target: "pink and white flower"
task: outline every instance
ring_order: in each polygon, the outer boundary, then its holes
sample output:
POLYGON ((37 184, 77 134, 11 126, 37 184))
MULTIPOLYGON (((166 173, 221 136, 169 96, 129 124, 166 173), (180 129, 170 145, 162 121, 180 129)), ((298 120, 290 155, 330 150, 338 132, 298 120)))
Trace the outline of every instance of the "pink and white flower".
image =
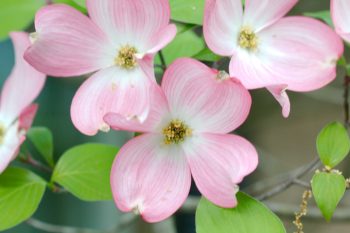
POLYGON ((153 58, 155 54, 172 40, 176 33, 175 25, 169 24, 170 16, 170 8, 167 0, 87 0, 86 3, 90 18, 71 7, 61 4, 56 4, 44 7, 37 13, 35 21, 36 32, 33 36, 34 43, 25 54, 25 59, 40 71, 53 76, 70 77, 95 72, 89 79, 84 82, 75 95, 71 108, 71 117, 76 128, 86 135, 95 135, 99 130, 108 131, 109 127, 103 120, 103 116, 108 112, 116 112, 128 118, 138 118, 142 123, 148 115, 150 102, 150 86, 155 85, 155 80, 153 68, 153 58))
POLYGON ((246 88, 251 89, 266 87, 280 103, 283 108, 283 116, 288 117, 290 110, 290 105, 286 90, 301 92, 316 90, 330 83, 336 76, 336 64, 343 52, 343 45, 340 39, 331 28, 317 20, 311 18, 298 16, 283 17, 297 2, 297 0, 246 0, 244 13, 241 0, 206 0, 204 23, 204 36, 210 49, 219 55, 232 57, 230 64, 230 75, 239 79, 246 88))
POLYGON ((350 17, 349 13, 350 9, 350 1, 346 0, 331 0, 331 13, 332 17, 335 27, 336 32, 346 41, 350 43, 350 17))
POLYGON ((119 209, 125 212, 136 211, 148 222, 155 222, 163 220, 172 214, 183 204, 189 193, 191 182, 191 173, 198 188, 203 195, 217 205, 224 207, 234 207, 237 203, 235 195, 238 190, 237 184, 241 182, 244 177, 254 171, 258 162, 257 152, 252 144, 240 136, 228 134, 242 124, 248 116, 251 105, 251 98, 249 93, 236 79, 230 78, 228 74, 211 69, 196 60, 183 58, 176 61, 165 72, 161 87, 154 87, 151 108, 149 118, 142 124, 136 121, 128 121, 118 114, 110 113, 105 116, 105 120, 112 128, 140 132, 145 134, 134 138, 124 145, 119 152, 113 164, 111 175, 111 185, 115 202, 119 209))
POLYGON ((26 131, 30 128, 37 110, 37 105, 31 103, 38 96, 44 85, 45 81, 45 75, 39 72, 32 67, 22 58, 25 51, 30 46, 29 36, 27 33, 19 32, 12 32, 11 37, 14 45, 15 53, 15 66, 7 80, 6 80, 1 93, 0 104, 0 174, 4 171, 11 161, 16 157, 19 147, 25 139, 26 131))

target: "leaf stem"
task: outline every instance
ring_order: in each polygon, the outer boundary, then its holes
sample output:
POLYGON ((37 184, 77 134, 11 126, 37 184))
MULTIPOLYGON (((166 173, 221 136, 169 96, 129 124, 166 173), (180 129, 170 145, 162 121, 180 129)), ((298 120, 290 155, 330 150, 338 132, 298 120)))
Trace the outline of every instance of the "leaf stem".
POLYGON ((19 159, 19 161, 25 164, 27 164, 38 170, 48 173, 50 173, 52 172, 52 168, 49 167, 36 160, 32 157, 30 153, 26 153, 24 156, 24 154, 20 154, 19 159))

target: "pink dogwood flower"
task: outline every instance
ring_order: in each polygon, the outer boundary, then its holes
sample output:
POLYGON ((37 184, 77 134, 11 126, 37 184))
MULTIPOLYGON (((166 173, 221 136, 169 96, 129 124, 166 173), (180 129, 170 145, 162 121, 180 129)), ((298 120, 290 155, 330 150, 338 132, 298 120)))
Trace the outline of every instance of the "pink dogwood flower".
POLYGON ((346 0, 331 0, 331 13, 332 17, 335 27, 336 32, 346 41, 350 43, 350 17, 349 13, 350 9, 350 1, 346 0))
POLYGON ((11 161, 16 157, 19 147, 25 139, 26 131, 30 128, 37 109, 37 105, 31 103, 38 96, 44 85, 45 81, 45 75, 39 72, 29 65, 23 58, 24 51, 30 46, 29 34, 21 32, 14 32, 10 35, 14 44, 15 54, 15 65, 9 77, 5 82, 1 93, 0 104, 0 174, 4 171, 11 161))
POLYGON ((168 0, 86 0, 89 18, 73 8, 66 5, 56 4, 44 7, 36 14, 35 25, 36 31, 33 35, 35 42, 28 50, 24 56, 27 61, 40 71, 53 76, 67 77, 85 74, 97 71, 87 80, 81 86, 74 97, 71 108, 71 118, 76 128, 86 135, 95 135, 99 130, 108 131, 109 127, 103 120, 103 116, 108 112, 118 112, 129 119, 138 118, 141 122, 145 120, 149 112, 150 98, 150 86, 155 84, 153 65, 153 58, 155 54, 172 40, 176 33, 175 25, 169 24, 170 16, 170 9, 168 0))
POLYGON ((306 92, 318 89, 330 83, 336 76, 336 64, 343 52, 343 45, 340 39, 331 28, 317 20, 311 18, 298 16, 282 17, 299 1, 295 0, 245 0, 244 13, 241 0, 206 0, 204 22, 204 33, 205 39, 210 49, 219 55, 232 57, 229 68, 231 76, 238 78, 246 88, 251 89, 266 87, 280 103, 283 109, 283 116, 288 117, 290 110, 290 103, 286 91, 306 92))
POLYGON ((236 80, 232 78, 226 73, 213 70, 196 60, 183 58, 176 61, 165 72, 161 87, 156 87, 153 91, 152 105, 149 117, 142 125, 136 121, 128 121, 118 114, 110 113, 105 116, 105 120, 114 128, 145 133, 140 136, 133 138, 121 148, 114 162, 111 173, 111 185, 115 202, 119 209, 126 212, 131 211, 138 212, 147 222, 157 222, 167 218, 172 214, 183 204, 189 193, 191 182, 191 173, 200 192, 213 203, 223 207, 234 207, 237 203, 235 195, 238 190, 237 184, 241 182, 244 177, 254 171, 258 162, 257 152, 252 144, 242 137, 228 133, 234 130, 244 122, 249 113, 251 105, 251 98, 249 92, 236 80))

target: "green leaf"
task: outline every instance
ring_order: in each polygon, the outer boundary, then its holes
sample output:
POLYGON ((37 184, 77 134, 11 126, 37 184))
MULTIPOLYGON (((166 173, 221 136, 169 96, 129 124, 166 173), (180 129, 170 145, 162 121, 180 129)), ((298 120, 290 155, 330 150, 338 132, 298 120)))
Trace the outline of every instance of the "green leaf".
POLYGON ((72 0, 80 6, 84 8, 86 8, 86 1, 84 0, 72 0))
POLYGON ((324 128, 322 130, 319 134, 317 138, 317 150, 321 160, 324 165, 332 168, 337 165, 346 157, 349 152, 350 148, 350 140, 347 131, 341 123, 337 122, 334 122, 329 124, 324 128))
POLYGON ((45 0, 0 0, 0 17, 1 21, 0 34, 0 40, 7 38, 10 31, 20 31, 26 29, 33 21, 36 12, 39 8, 45 4, 45 0))
POLYGON ((221 208, 213 204, 204 198, 202 198, 196 212, 196 232, 199 233, 285 233, 286 231, 282 223, 277 216, 261 203, 249 196, 241 192, 237 193, 238 205, 236 208, 227 209, 221 208))
POLYGON ((109 145, 99 144, 83 144, 70 149, 64 153, 58 162, 53 173, 52 182, 55 182, 59 184, 74 195, 79 198, 86 201, 111 200, 112 196, 110 186, 110 172, 114 158, 118 152, 118 148, 109 145))
POLYGON ((79 2, 78 4, 79 0, 53 0, 54 3, 63 3, 69 5, 78 10, 82 12, 83 13, 87 13, 86 6, 85 7, 85 2, 86 1, 82 0, 81 0, 79 5, 79 2), (82 3, 84 1, 83 5, 82 3))
POLYGON ((210 62, 215 62, 219 60, 220 60, 221 57, 220 56, 213 53, 210 49, 206 48, 204 48, 204 49, 192 57, 198 60, 210 62))
POLYGON ((306 16, 311 17, 322 20, 328 24, 329 25, 333 27, 333 22, 331 18, 330 11, 328 10, 324 10, 326 11, 311 12, 307 12, 303 14, 306 16))
POLYGON ((34 145, 35 147, 38 151, 51 167, 55 166, 54 165, 53 154, 53 137, 51 132, 48 128, 42 127, 32 127, 27 133, 28 138, 29 138, 34 145))
POLYGON ((316 202, 324 217, 328 221, 330 221, 335 210, 338 204, 342 198, 345 192, 346 188, 346 181, 342 174, 332 173, 319 172, 314 175, 311 183, 312 187, 312 191, 316 202))
POLYGON ((171 12, 171 17, 173 20, 185 23, 201 25, 203 24, 203 17, 205 0, 170 0, 171 12))
MULTIPOLYGON (((193 27, 186 27, 181 25, 177 25, 179 32, 175 38, 167 47, 162 50, 165 60, 166 64, 168 65, 178 58, 183 57, 191 57, 195 55, 201 51, 205 48, 205 43, 202 37, 200 37, 193 31, 193 27)), ((161 64, 160 59, 158 54, 155 61, 156 64, 161 64)))
POLYGON ((15 168, 9 167, 4 173, 0 175, 0 231, 11 228, 31 217, 38 207, 45 191, 46 186, 46 182, 41 178, 33 173, 27 170, 20 168, 15 168))

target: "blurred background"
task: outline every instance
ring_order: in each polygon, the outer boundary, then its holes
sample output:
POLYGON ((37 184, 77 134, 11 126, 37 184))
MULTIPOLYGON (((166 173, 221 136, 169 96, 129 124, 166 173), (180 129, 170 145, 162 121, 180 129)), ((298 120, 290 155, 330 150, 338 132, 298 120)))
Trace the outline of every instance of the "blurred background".
MULTIPOLYGON (((259 168, 242 184, 241 188, 254 195, 270 187, 281 178, 282 179, 292 171, 312 161, 317 155, 315 145, 316 136, 323 126, 332 121, 343 121, 343 80, 344 72, 339 70, 337 80, 330 85, 318 91, 310 93, 289 93, 292 105, 291 115, 287 120, 282 117, 280 107, 270 94, 265 90, 252 91, 253 101, 252 111, 248 119, 238 132, 251 141, 257 146, 260 158, 259 168)), ((85 231, 89 232, 107 232, 105 230, 112 229, 122 221, 127 221, 126 226, 113 232, 124 233, 195 233, 194 217, 195 209, 180 211, 168 221, 158 224, 147 224, 138 219, 129 221, 134 217, 118 212, 113 202, 107 202, 89 203, 81 201, 69 194, 54 194, 48 190, 34 218, 50 224, 96 229, 96 231, 85 231)), ((56 161, 64 151, 73 146, 85 142, 100 142, 120 146, 132 136, 127 133, 121 132, 101 133, 94 137, 88 137, 81 134, 73 127, 70 118, 70 106, 72 97, 85 78, 48 78, 45 88, 37 101, 40 106, 34 125, 49 127, 54 135, 56 161)), ((310 215, 303 220, 306 233, 349 232, 350 222, 350 204, 350 197, 348 192, 336 213, 332 223, 326 223, 312 201, 310 205, 310 215)), ((282 219, 289 233, 295 229, 292 223, 294 216, 294 212, 298 211, 304 189, 294 186, 277 196, 268 200, 267 203, 282 219)), ((14 61, 12 43, 7 39, 0 42, 0 79, 2 84, 11 71, 14 61)), ((301 0, 290 14, 301 14, 305 12, 315 12, 329 9, 329 0, 301 0)), ((45 233, 25 223, 5 232, 10 233, 45 233)), ((343 163, 342 169, 346 178, 350 176, 349 161, 343 163)), ((193 185, 191 194, 198 197, 198 193, 193 185)), ((306 177, 307 182, 310 177, 306 177)))

